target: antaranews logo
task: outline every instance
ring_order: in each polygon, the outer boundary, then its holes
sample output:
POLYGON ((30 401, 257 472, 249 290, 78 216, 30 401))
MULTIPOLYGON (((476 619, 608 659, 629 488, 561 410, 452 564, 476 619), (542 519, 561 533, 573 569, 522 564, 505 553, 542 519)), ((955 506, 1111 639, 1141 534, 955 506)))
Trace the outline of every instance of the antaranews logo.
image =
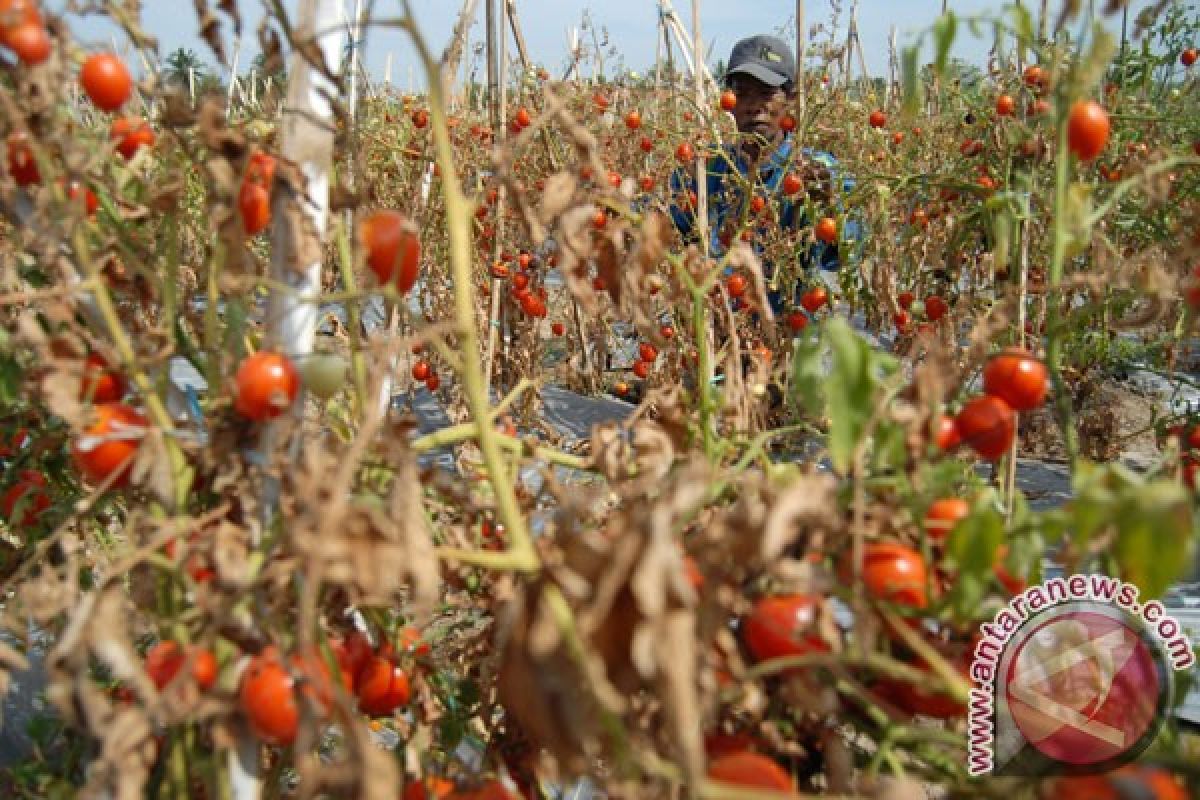
POLYGON ((1172 699, 1171 670, 1183 671, 1196 663, 1188 635, 1157 601, 1140 604, 1138 587, 1105 575, 1075 575, 1051 579, 1018 595, 982 626, 971 667, 972 686, 968 714, 968 769, 971 774, 1028 775, 1104 773, 1136 758, 1158 734, 1172 699))

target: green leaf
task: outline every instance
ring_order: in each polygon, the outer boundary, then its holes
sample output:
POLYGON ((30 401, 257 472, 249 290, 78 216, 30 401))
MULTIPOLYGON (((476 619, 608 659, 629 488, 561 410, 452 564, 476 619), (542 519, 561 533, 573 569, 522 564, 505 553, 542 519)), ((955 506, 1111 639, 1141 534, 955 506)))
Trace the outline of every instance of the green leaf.
POLYGON ((904 102, 903 107, 904 113, 911 116, 919 113, 924 103, 922 87, 920 80, 919 57, 919 42, 904 49, 902 57, 902 82, 904 94, 904 102))
POLYGON ((811 414, 820 416, 824 414, 824 393, 823 388, 826 377, 822 362, 822 354, 824 350, 820 337, 815 335, 809 335, 800 337, 795 343, 793 353, 793 365, 790 392, 791 398, 811 414))
POLYGON ((957 18, 951 10, 937 19, 933 26, 933 31, 935 46, 935 58, 934 67, 937 75, 941 76, 945 70, 949 54, 953 44, 957 29, 957 18))
POLYGON ((1183 487, 1172 481, 1157 481, 1127 493, 1115 518, 1117 538, 1112 552, 1121 568, 1121 578, 1139 587, 1143 596, 1159 597, 1191 567, 1193 546, 1193 514, 1190 499, 1183 487))
POLYGON ((869 414, 874 387, 869 371, 869 354, 866 343, 840 318, 835 318, 825 326, 824 337, 832 353, 831 371, 826 383, 828 407, 827 412, 830 423, 828 446, 833 467, 838 473, 845 474, 849 471, 860 436, 869 414))
POLYGON ((951 590, 951 603, 960 617, 970 618, 979 607, 990 583, 997 551, 1005 539, 1005 527, 1004 518, 992 505, 981 498, 970 516, 958 524, 951 533, 947 546, 947 553, 958 567, 959 575, 951 590))

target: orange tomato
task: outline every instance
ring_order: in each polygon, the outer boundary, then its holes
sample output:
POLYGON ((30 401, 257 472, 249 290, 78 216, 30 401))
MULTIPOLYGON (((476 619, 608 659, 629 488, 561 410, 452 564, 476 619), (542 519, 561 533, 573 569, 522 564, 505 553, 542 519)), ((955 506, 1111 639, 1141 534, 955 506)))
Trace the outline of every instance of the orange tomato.
POLYGON ((121 486, 127 481, 130 468, 148 424, 146 418, 129 406, 118 403, 99 404, 92 409, 95 419, 71 445, 72 456, 83 475, 93 483, 99 483, 115 475, 113 486, 121 486))
POLYGON ((1110 121, 1107 113, 1099 103, 1089 100, 1080 100, 1073 105, 1068 115, 1067 128, 1068 148, 1080 161, 1087 162, 1093 160, 1102 152, 1108 141, 1110 130, 1110 121))
POLYGON ((968 516, 970 512, 970 506, 963 498, 949 497, 936 499, 928 508, 925 519, 925 526, 927 534, 936 541, 944 541, 960 521, 968 516))
POLYGON ((393 283, 399 292, 407 293, 417 280, 420 256, 420 241, 414 229, 403 215, 395 211, 381 210, 368 216, 360 222, 359 235, 360 241, 367 255, 367 263, 381 284, 393 283))
POLYGON ((1038 408, 1044 403, 1049 388, 1047 366, 1020 348, 1011 348, 992 358, 983 369, 983 388, 986 393, 1002 398, 1014 411, 1026 411, 1038 408))
POLYGON ((714 759, 709 763, 708 776, 713 781, 744 787, 768 789, 787 792, 795 792, 795 785, 791 776, 773 760, 765 756, 749 751, 727 753, 714 759))
POLYGON ((962 440, 986 460, 996 461, 1008 452, 1015 435, 1015 413, 1004 400, 992 395, 983 395, 970 400, 959 413, 955 421, 962 440))
POLYGON ((279 416, 292 406, 299 389, 299 376, 291 360, 285 355, 269 351, 260 351, 244 359, 235 376, 236 394, 235 409, 243 416, 254 421, 265 421, 279 416))
POLYGON ((116 142, 116 150, 127 160, 131 160, 140 148, 153 146, 156 138, 152 128, 145 120, 138 118, 119 118, 114 120, 110 128, 110 139, 116 142))
POLYGON ((82 87, 97 108, 106 111, 115 111, 122 107, 132 94, 133 88, 133 81, 128 69, 117 55, 109 53, 98 53, 87 58, 81 69, 80 80, 82 87))
POLYGON ((165 640, 157 643, 146 653, 145 666, 147 673, 157 688, 161 690, 173 680, 190 655, 192 659, 192 678, 201 689, 209 689, 215 684, 218 668, 217 661, 212 653, 204 648, 192 647, 185 653, 175 641, 165 640))

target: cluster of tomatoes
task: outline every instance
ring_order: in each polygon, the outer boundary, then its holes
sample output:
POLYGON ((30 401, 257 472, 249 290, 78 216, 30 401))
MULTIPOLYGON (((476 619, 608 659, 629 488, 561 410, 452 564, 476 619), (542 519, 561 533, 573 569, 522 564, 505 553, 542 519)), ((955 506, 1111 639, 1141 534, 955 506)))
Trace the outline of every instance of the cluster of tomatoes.
POLYGON ((954 418, 940 416, 934 432, 939 450, 950 451, 965 443, 985 460, 996 461, 1009 452, 1016 433, 1016 412, 1035 410, 1043 404, 1048 393, 1048 371, 1045 365, 1024 350, 1011 348, 991 358, 983 370, 983 394, 970 399, 954 418))

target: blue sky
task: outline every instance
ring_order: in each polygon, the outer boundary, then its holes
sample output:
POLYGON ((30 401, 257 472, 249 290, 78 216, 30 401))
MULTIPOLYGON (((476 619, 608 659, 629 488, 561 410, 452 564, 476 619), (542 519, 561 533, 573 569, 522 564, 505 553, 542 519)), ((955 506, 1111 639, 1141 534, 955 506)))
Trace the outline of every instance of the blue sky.
MULTIPOLYGON (((607 0, 593 4, 563 0, 517 0, 518 12, 533 59, 556 71, 565 63, 567 29, 579 24, 585 9, 597 26, 607 28, 610 41, 631 69, 644 69, 653 64, 656 39, 656 0, 607 0)), ((726 56, 733 43, 743 36, 770 31, 790 20, 795 5, 790 0, 701 0, 702 35, 711 49, 710 63, 726 56)), ((877 75, 886 72, 889 29, 895 24, 902 46, 910 33, 926 29, 941 11, 941 0, 859 0, 859 26, 869 71, 877 75)), ((213 55, 196 35, 196 15, 189 0, 143 0, 143 19, 146 31, 159 39, 161 56, 180 46, 194 49, 206 62, 215 63, 213 55)), ((375 29, 368 36, 366 62, 374 77, 382 79, 388 53, 392 53, 394 83, 406 88, 415 60, 405 36, 393 30, 375 29)), ((412 0, 419 25, 436 53, 440 52, 447 40, 461 0, 412 0)), ((75 35, 86 45, 99 46, 112 41, 115 29, 97 16, 70 18, 75 35)), ((248 33, 243 52, 244 63, 257 52, 255 30, 264 13, 264 0, 239 0, 248 33)), ((975 39, 962 29, 953 55, 982 64, 992 40, 975 39)), ((950 0, 950 7, 960 16, 999 11, 1006 5, 998 0, 950 0)), ((806 0, 806 26, 832 21, 831 0, 806 0)), ((402 4, 397 0, 375 0, 378 16, 398 16, 402 4)), ((681 18, 690 29, 691 0, 674 0, 681 18)), ((844 40, 850 2, 843 0, 838 41, 844 40)), ((483 39, 482 1, 472 33, 472 42, 483 39)), ((1135 0, 1131 5, 1135 11, 1148 5, 1150 0, 1135 0)), ((298 6, 297 0, 283 0, 290 13, 298 6)), ((1119 30, 1119 15, 1107 21, 1114 31, 1119 30)), ((64 0, 48 0, 47 7, 61 7, 64 0)), ((343 0, 348 13, 352 13, 354 0, 343 0)), ((1025 0, 1026 7, 1037 7, 1037 0, 1025 0)), ((1062 4, 1056 0, 1050 4, 1056 11, 1062 4)))

